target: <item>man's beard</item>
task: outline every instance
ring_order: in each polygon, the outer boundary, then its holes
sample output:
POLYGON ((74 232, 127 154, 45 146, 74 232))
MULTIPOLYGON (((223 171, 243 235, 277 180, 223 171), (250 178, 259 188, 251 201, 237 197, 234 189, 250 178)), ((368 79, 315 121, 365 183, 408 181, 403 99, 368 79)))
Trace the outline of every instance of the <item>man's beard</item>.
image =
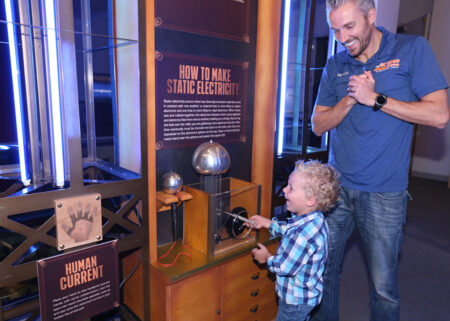
POLYGON ((347 41, 347 43, 350 43, 356 39, 359 42, 360 46, 359 50, 354 54, 350 53, 349 49, 347 47, 347 50, 350 56, 353 56, 351 57, 356 58, 362 54, 367 48, 368 47, 373 34, 373 30, 366 19, 366 28, 370 28, 368 33, 358 38, 356 38, 351 41, 347 41))
POLYGON ((359 50, 355 53, 353 54, 347 49, 348 52, 351 57, 356 58, 362 54, 367 48, 370 42, 371 34, 371 33, 366 37, 357 39, 358 43, 359 41, 360 46, 359 50))

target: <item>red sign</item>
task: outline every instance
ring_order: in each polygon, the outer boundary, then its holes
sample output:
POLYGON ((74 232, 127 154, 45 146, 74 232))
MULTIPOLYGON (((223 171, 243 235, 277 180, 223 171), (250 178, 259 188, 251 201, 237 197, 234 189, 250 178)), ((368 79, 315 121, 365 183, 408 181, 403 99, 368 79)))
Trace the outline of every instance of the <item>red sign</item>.
POLYGON ((119 292, 118 253, 117 240, 88 248, 37 261, 41 319, 50 321, 55 320, 62 321, 69 320, 74 321, 83 320, 110 309, 118 307, 120 299, 119 292))

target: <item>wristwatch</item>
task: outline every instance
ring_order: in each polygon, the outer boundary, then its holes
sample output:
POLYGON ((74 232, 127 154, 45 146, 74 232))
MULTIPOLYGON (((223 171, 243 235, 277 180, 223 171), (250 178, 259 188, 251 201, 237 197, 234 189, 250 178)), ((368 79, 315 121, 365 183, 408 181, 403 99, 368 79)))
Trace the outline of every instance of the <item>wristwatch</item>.
POLYGON ((372 109, 374 110, 372 111, 377 111, 383 107, 387 102, 387 96, 382 94, 380 94, 376 97, 375 102, 375 103, 372 109))

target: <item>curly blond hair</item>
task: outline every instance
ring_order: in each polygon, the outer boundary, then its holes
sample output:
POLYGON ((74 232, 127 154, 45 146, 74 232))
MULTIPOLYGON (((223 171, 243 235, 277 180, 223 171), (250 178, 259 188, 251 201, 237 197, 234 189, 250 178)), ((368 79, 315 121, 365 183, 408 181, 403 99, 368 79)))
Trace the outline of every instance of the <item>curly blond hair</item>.
POLYGON ((303 187, 305 192, 306 197, 314 196, 317 203, 316 209, 323 212, 327 212, 333 208, 338 200, 340 188, 339 174, 331 165, 322 163, 316 160, 311 160, 306 162, 302 160, 298 160, 295 164, 295 168, 294 171, 298 172, 304 179, 303 187))

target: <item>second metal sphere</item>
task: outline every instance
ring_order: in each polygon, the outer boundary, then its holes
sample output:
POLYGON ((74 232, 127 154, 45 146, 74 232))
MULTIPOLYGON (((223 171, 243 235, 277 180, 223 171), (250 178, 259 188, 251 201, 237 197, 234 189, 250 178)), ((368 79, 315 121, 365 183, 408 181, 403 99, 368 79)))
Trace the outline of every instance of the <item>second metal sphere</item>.
POLYGON ((163 191, 169 194, 174 194, 177 192, 181 191, 181 189, 183 185, 183 180, 179 174, 175 172, 171 171, 169 172, 164 174, 163 177, 163 184, 162 182, 163 187, 163 191))
POLYGON ((230 165, 230 159, 229 155, 227 151, 221 144, 212 141, 206 142, 198 146, 193 155, 192 160, 192 165, 195 171, 203 175, 216 175, 225 173, 229 169, 230 165))

